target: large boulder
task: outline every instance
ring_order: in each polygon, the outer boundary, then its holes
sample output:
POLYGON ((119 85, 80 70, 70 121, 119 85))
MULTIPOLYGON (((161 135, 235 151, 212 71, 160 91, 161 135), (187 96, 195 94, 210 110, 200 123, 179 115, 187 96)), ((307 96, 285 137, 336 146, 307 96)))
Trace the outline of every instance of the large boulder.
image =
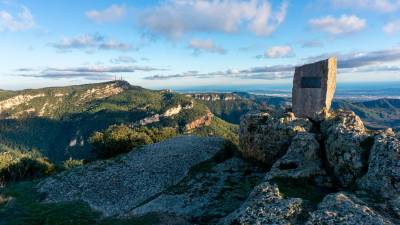
POLYGON ((390 128, 377 136, 370 155, 368 165, 368 170, 365 176, 358 182, 358 186, 363 189, 370 191, 390 202, 397 213, 400 217, 400 137, 394 133, 390 128))
POLYGON ((371 140, 363 123, 359 117, 353 112, 339 110, 331 115, 331 116, 321 123, 321 132, 325 139, 325 152, 328 165, 333 171, 336 178, 342 187, 348 187, 353 184, 358 177, 362 175, 367 165, 368 156, 371 145, 371 140))
POLYGON ((272 185, 268 182, 264 182, 256 187, 252 192, 246 201, 241 207, 233 212, 221 221, 221 224, 226 225, 247 225, 252 224, 259 225, 263 224, 286 225, 294 224, 303 211, 302 207, 303 201, 299 198, 284 198, 280 193, 277 185, 272 185))
POLYGON ((373 209, 367 206, 365 202, 359 199, 354 195, 342 192, 327 195, 319 205, 317 210, 311 213, 309 219, 306 223, 306 225, 361 225, 359 224, 368 225, 385 225, 394 224, 388 219, 384 217, 377 212, 373 209))
POLYGON ((310 133, 306 132, 301 132, 296 135, 293 139, 289 148, 285 155, 276 162, 268 173, 267 172, 266 179, 268 180, 276 178, 282 178, 299 179, 303 180, 312 181, 316 184, 321 185, 325 185, 330 186, 330 179, 327 175, 326 171, 323 169, 321 159, 320 161, 319 155, 320 147, 315 134, 310 133))
POLYGON ((240 150, 245 158, 256 160, 268 166, 272 166, 275 161, 285 154, 291 142, 291 140, 297 133, 301 132, 310 131, 312 127, 312 123, 308 119, 296 118, 293 113, 287 113, 275 115, 271 113, 249 113, 242 117, 241 121, 239 134, 240 138, 240 150))
POLYGON ((109 160, 103 161, 97 161, 93 163, 67 171, 44 180, 38 186, 39 192, 46 193, 46 202, 79 201, 83 201, 87 203, 94 209, 103 213, 104 216, 116 216, 123 215, 142 204, 152 199, 173 185, 175 185, 184 178, 192 167, 202 162, 212 158, 224 148, 224 140, 220 138, 203 138, 191 136, 184 136, 171 139, 160 143, 144 146, 143 148, 132 151, 124 156, 109 160))

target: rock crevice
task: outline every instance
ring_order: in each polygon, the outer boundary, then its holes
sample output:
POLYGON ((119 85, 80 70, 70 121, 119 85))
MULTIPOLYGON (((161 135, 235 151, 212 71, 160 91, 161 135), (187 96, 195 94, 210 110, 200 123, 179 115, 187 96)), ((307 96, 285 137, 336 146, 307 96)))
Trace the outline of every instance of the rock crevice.
MULTIPOLYGON (((268 113, 262 113, 250 114, 242 118, 240 132, 240 140, 243 156, 258 161, 271 168, 264 179, 273 185, 277 181, 286 191, 290 197, 303 196, 314 201, 313 205, 319 205, 316 209, 305 208, 308 218, 306 224, 394 224, 400 220, 400 146, 399 136, 390 130, 378 133, 367 130, 361 120, 354 112, 340 110, 329 113, 327 117, 320 121, 312 121, 305 119, 297 118, 289 112, 274 117, 268 113), (314 191, 324 187, 329 188, 328 193, 311 193, 305 186, 312 186, 314 191), (293 129, 293 121, 304 121, 300 129, 293 129), (287 184, 292 182, 305 184, 297 187, 287 187, 287 184), (370 193, 362 197, 368 201, 360 200, 358 196, 363 191, 370 193), (394 213, 384 213, 378 208, 385 208, 385 211, 394 213), (291 121, 283 124, 279 121, 291 121), (380 199, 377 203, 371 199, 380 199), (321 194, 326 198, 320 199, 321 194), (339 190, 344 192, 334 193, 339 190)), ((246 219, 236 224, 255 224, 246 219)), ((247 212, 243 210, 238 218, 246 218, 247 212)), ((254 218, 250 221, 258 221, 266 216, 260 214, 260 218, 254 218)), ((291 221, 283 224, 293 224, 291 221)))

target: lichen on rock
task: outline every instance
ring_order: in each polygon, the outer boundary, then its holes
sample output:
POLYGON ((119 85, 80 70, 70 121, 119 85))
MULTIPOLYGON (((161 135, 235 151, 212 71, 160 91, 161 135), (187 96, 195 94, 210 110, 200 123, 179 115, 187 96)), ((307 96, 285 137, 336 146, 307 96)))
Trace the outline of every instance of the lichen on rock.
POLYGON ((265 182, 253 188, 254 189, 242 206, 222 220, 220 224, 227 225, 243 225, 254 224, 259 225, 263 224, 286 225, 293 224, 301 214, 303 210, 302 205, 303 201, 299 198, 286 198, 282 196, 277 185, 273 185, 267 182, 265 182))
POLYGON ((286 153, 286 151, 290 144, 291 140, 297 133, 310 131, 312 127, 312 123, 308 119, 296 118, 293 113, 288 112, 283 114, 257 113, 251 113, 246 115, 241 119, 240 130, 240 149, 244 157, 250 159, 258 161, 268 166, 272 166, 274 162, 286 153))
POLYGON ((358 183, 359 188, 370 191, 371 192, 390 202, 393 208, 400 217, 400 137, 394 133, 391 129, 387 129, 387 130, 378 135, 375 139, 375 143, 372 148, 368 163, 368 170, 366 174, 358 183))
POLYGON ((336 178, 342 187, 348 187, 353 184, 354 184, 355 180, 363 174, 367 165, 369 149, 363 145, 370 137, 360 118, 353 112, 339 110, 331 115, 331 116, 321 123, 321 132, 325 139, 325 152, 328 165, 333 171, 336 178))
POLYGON ((355 196, 355 195, 343 192, 327 195, 319 205, 317 210, 311 213, 309 219, 306 223, 306 225, 357 225, 361 224, 366 225, 388 225, 393 224, 392 222, 381 215, 373 209, 360 199, 355 196))

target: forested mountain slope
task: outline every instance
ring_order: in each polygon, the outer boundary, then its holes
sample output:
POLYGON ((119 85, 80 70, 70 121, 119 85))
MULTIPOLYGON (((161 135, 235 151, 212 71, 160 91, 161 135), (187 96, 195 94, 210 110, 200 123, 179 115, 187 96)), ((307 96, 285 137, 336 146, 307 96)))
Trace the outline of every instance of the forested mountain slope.
MULTIPOLYGON (((218 132, 209 129, 219 129, 218 126, 224 126, 223 130, 228 131, 235 130, 236 127, 223 121, 216 120, 206 106, 187 96, 167 91, 158 91, 145 89, 137 86, 133 86, 123 80, 103 83, 18 91, 14 92, 8 91, 0 91, 0 143, 14 148, 30 150, 37 149, 52 160, 58 161, 70 158, 85 158, 90 157, 90 146, 87 139, 93 132, 103 130, 114 124, 124 124, 131 127, 143 126, 150 127, 171 127, 176 129, 178 133, 196 133, 202 126, 210 126, 207 133, 211 135, 218 132)), ((223 134, 227 136, 235 136, 235 134, 223 134)), ((204 136, 204 128, 200 131, 204 136)))

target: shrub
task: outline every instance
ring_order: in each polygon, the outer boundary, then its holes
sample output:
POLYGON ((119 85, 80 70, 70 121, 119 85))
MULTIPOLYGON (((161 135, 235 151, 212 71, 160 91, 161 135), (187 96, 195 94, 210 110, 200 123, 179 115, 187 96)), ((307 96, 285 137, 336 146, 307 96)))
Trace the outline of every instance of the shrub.
POLYGON ((19 181, 19 180, 36 178, 48 175, 55 171, 55 166, 39 153, 36 151, 31 151, 10 150, 6 151, 0 152, 0 183, 3 184, 14 181, 19 181))
POLYGON ((140 133, 144 133, 150 137, 153 143, 161 142, 162 141, 168 139, 177 135, 177 132, 175 128, 168 127, 164 128, 152 128, 142 127, 140 128, 136 128, 134 129, 135 131, 140 133))
POLYGON ((70 169, 84 165, 84 160, 69 159, 63 162, 63 169, 69 170, 70 169))
POLYGON ((97 157, 103 159, 113 157, 119 154, 128 152, 137 147, 144 145, 162 141, 171 137, 176 136, 176 130, 172 128, 131 128, 124 125, 115 125, 111 126, 103 132, 96 132, 91 136, 90 141, 92 145, 92 149, 96 156, 97 157))
POLYGON ((98 132, 94 133, 90 139, 90 141, 93 147, 93 150, 97 157, 103 159, 112 157, 122 153, 126 153, 136 147, 147 144, 152 143, 152 141, 150 137, 144 133, 140 133, 136 132, 132 129, 126 126, 121 125, 117 126, 115 125, 108 128, 104 133, 98 132))

